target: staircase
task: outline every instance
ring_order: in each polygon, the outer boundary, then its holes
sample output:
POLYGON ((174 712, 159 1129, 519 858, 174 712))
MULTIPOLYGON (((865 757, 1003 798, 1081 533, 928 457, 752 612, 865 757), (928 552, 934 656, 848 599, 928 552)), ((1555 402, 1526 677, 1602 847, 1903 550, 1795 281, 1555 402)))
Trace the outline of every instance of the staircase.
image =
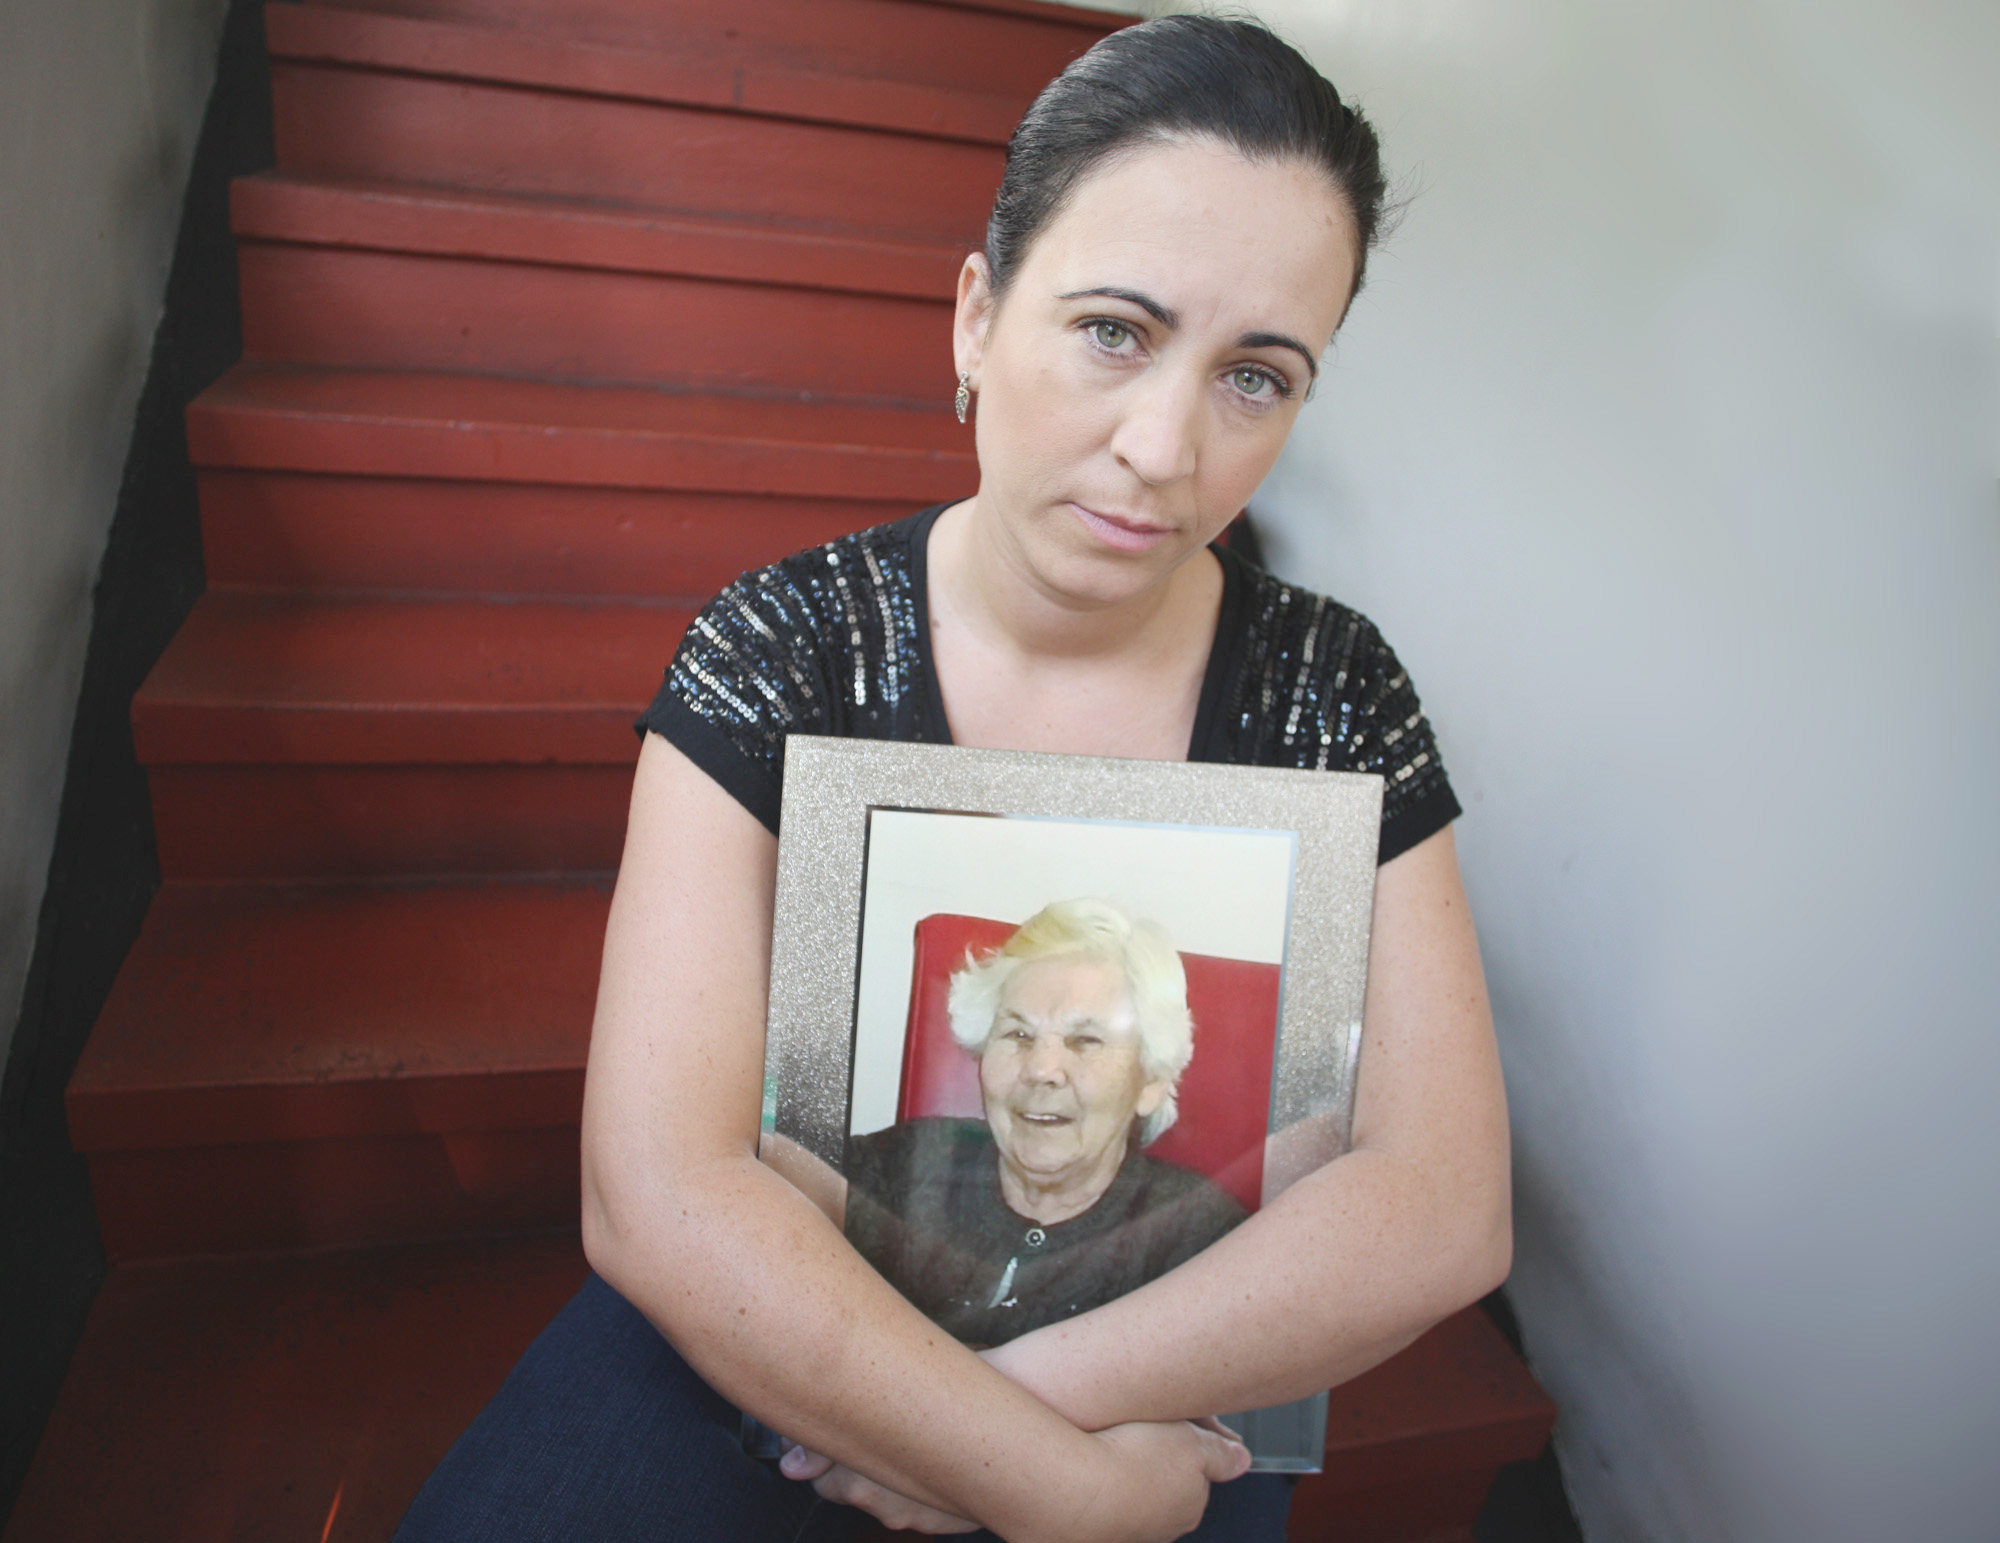
MULTIPOLYGON (((111 1273, 5 1539, 383 1539, 419 1481, 577 1282, 577 1123, 598 956, 637 744, 629 723, 653 692, 693 607, 744 568, 974 488, 971 433, 951 418, 950 299, 960 259, 979 239, 1010 130, 1036 89, 1123 17, 1011 0, 310 0, 267 7, 278 166, 234 186, 246 357, 188 411, 210 587, 133 704, 165 880, 68 1091, 72 1140, 87 1156, 111 1273)), ((1532 1455, 1547 1427, 1515 1410, 1501 1457, 1532 1455)))

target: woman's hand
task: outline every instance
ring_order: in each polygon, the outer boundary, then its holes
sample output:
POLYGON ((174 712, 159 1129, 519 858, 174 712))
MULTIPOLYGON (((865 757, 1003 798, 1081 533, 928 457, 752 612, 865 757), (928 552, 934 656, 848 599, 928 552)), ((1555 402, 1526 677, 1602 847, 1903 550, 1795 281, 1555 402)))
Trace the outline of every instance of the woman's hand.
POLYGON ((789 1479, 812 1482, 816 1493, 825 1500, 862 1509, 891 1530, 906 1530, 935 1536, 976 1531, 978 1524, 912 1500, 871 1480, 849 1468, 799 1445, 787 1448, 779 1469, 789 1479))
MULTIPOLYGON (((1108 1514, 1128 1518, 1132 1530, 1114 1533, 1137 1540, 1176 1539, 1197 1526, 1206 1507, 1209 1485, 1238 1478, 1250 1467, 1250 1454, 1236 1434, 1213 1418, 1190 1422, 1128 1423, 1096 1433, 1098 1439, 1117 1453, 1128 1479, 1127 1493, 1108 1514)), ((779 1469, 789 1479, 812 1482, 821 1498, 864 1510, 890 1528, 935 1535, 971 1532, 977 1524, 912 1500, 800 1445, 786 1450, 779 1469)), ((1097 1510, 1105 1512, 1113 1497, 1100 1493, 1097 1510)))

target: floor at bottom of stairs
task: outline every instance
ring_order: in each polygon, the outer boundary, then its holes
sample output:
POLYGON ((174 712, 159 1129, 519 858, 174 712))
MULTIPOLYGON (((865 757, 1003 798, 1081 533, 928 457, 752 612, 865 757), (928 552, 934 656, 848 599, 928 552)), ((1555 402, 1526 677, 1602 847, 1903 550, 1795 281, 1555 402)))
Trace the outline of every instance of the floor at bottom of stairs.
POLYGON ((104 1283, 4 1538, 5 1543, 130 1543, 259 1543, 276 1538, 351 1543, 387 1539, 423 1479, 586 1274, 574 1234, 524 1239, 442 1242, 362 1250, 136 1263, 115 1268, 104 1283))

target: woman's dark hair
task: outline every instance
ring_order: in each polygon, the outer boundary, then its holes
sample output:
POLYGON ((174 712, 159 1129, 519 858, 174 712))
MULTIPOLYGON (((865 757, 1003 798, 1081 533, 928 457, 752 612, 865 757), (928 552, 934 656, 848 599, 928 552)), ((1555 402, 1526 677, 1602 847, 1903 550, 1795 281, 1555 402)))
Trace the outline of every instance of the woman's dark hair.
POLYGON ((1354 292, 1359 291, 1368 250, 1377 238, 1386 191, 1374 130, 1296 50, 1254 21, 1175 14, 1112 32, 1069 65, 1036 99, 1010 138, 1002 181, 987 229, 986 250, 995 298, 1004 295, 1029 247, 1061 210, 1072 190, 1110 156, 1146 143, 1181 137, 1213 140, 1259 162, 1298 159, 1322 171, 1344 195, 1358 235, 1354 292))

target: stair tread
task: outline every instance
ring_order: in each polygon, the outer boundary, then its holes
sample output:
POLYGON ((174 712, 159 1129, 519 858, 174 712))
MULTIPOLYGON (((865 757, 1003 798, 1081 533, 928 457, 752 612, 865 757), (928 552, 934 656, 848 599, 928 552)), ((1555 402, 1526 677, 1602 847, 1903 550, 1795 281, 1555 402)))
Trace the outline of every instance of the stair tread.
POLYGON ((533 29, 411 17, 324 4, 266 6, 266 43, 274 59, 471 80, 566 93, 681 105, 997 145, 1005 145, 1033 93, 988 91, 798 67, 740 51, 712 53, 564 37, 533 29))
MULTIPOLYGON (((5 1537, 8 1543, 113 1543, 136 1537, 183 1543, 219 1537, 325 1536, 329 1541, 387 1537, 428 1472, 497 1388, 527 1345, 583 1281, 587 1269, 573 1235, 127 1264, 113 1271, 99 1295, 5 1537)), ((1367 1485, 1373 1472, 1399 1477, 1413 1448, 1420 1471, 1446 1478, 1459 1455, 1485 1463, 1497 1449, 1532 1455, 1545 1439, 1552 1407, 1477 1309, 1467 1309, 1370 1374, 1333 1391, 1331 1428, 1374 1427, 1329 1452, 1329 1472, 1301 1480, 1301 1502, 1367 1485), (1475 1341, 1489 1348, 1522 1394, 1502 1409, 1480 1396, 1492 1368, 1458 1354, 1475 1341), (1424 1410, 1416 1423, 1376 1420, 1383 1407, 1424 1410), (1424 1370, 1457 1364, 1457 1378, 1424 1370), (1448 1449, 1425 1436, 1449 1431, 1448 1449)))
POLYGON ((652 696, 692 613, 688 604, 658 605, 630 601, 381 596, 220 589, 204 594, 135 697, 133 713, 138 752, 144 762, 631 761, 637 754, 629 723, 652 696))
POLYGON ((167 884, 157 896, 68 1088, 71 1137, 80 1150, 99 1151, 564 1123, 576 1120, 610 889, 606 877, 565 880, 461 883, 167 884))
POLYGON ((1327 1448, 1330 1471, 1340 1470, 1349 1456, 1366 1459, 1354 1476, 1378 1482, 1396 1477, 1379 1467, 1384 1442, 1434 1443, 1473 1431, 1485 1431, 1503 1444, 1494 1462, 1526 1460, 1539 1454, 1556 1411, 1553 1403, 1483 1310, 1470 1307, 1446 1319, 1392 1359, 1336 1389, 1329 1401, 1327 1448))
MULTIPOLYGON (((442 19, 489 19, 577 36, 651 39, 663 36, 705 35, 698 21, 702 3, 667 5, 655 0, 617 0, 606 6, 572 5, 551 16, 540 13, 532 3, 513 7, 504 0, 307 0, 346 8, 442 19)), ((840 4, 815 0, 815 9, 825 12, 841 30, 859 30, 895 11, 906 17, 927 12, 1023 21, 1079 31, 1092 39, 1133 23, 1132 13, 1056 3, 1052 0, 895 0, 840 4)), ((751 21, 741 0, 725 5, 710 4, 707 9, 727 16, 729 34, 769 32, 768 22, 782 7, 766 5, 767 26, 760 30, 751 21)))
POLYGON ((732 218, 587 201, 390 183, 317 179, 273 171, 237 180, 232 189, 233 228, 239 237, 656 274, 675 274, 931 299, 949 299, 965 252, 961 245, 763 220, 732 218))
POLYGON ((202 393, 187 411, 190 454, 196 465, 591 486, 930 500, 969 493, 977 478, 971 436, 944 408, 563 383, 483 375, 362 370, 248 363, 239 365, 202 393))
POLYGON ((255 1255, 127 1265, 112 1271, 98 1296, 5 1536, 8 1543, 119 1543, 140 1537, 163 1543, 204 1543, 223 1538, 323 1538, 335 1543, 387 1538, 424 1478, 499 1385, 516 1359, 584 1279, 587 1269, 574 1235, 286 1255, 255 1255))

